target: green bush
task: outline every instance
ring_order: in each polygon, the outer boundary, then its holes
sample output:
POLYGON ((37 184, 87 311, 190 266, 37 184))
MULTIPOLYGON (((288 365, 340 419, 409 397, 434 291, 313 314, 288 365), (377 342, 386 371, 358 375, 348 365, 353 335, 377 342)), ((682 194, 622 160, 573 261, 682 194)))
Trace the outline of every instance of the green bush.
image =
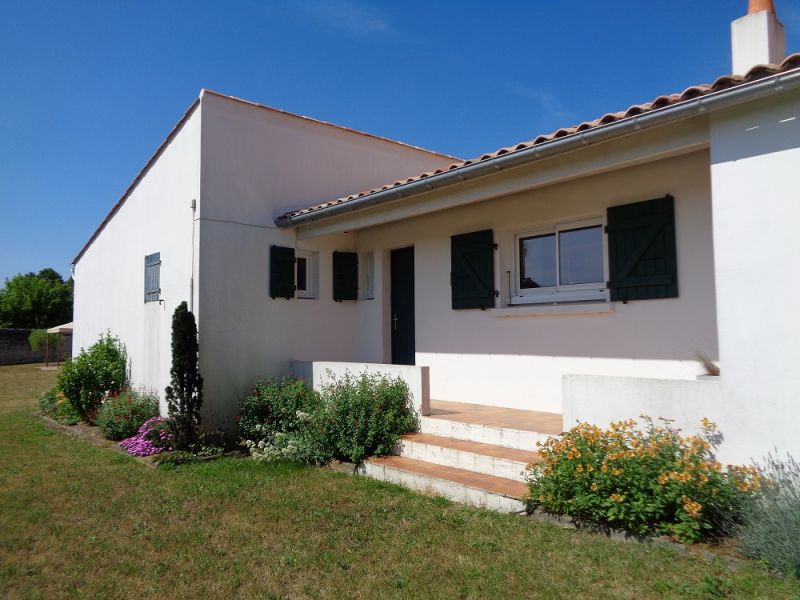
POLYGON ((389 454, 402 435, 414 430, 417 424, 414 410, 410 403, 408 385, 400 379, 392 379, 381 375, 364 373, 357 377, 347 374, 341 379, 335 379, 322 390, 323 406, 326 416, 327 435, 334 450, 334 458, 358 463, 370 456, 389 454))
POLYGON ((171 345, 172 354, 171 383, 165 390, 169 415, 168 426, 172 435, 173 443, 177 450, 188 451, 197 440, 201 418, 200 414, 203 398, 203 381, 198 369, 199 349, 195 317, 184 301, 177 306, 173 315, 171 345))
POLYGON ((239 428, 241 438, 256 441, 272 438, 277 433, 290 433, 298 430, 302 415, 314 412, 319 407, 319 398, 315 393, 303 380, 292 377, 274 378, 256 383, 248 395, 240 403, 239 428))
POLYGON ((240 403, 240 414, 239 418, 240 436, 255 458, 266 461, 291 460, 313 464, 323 464, 329 461, 333 454, 325 434, 324 414, 320 398, 302 379, 286 377, 281 379, 273 378, 256 384, 249 394, 240 403))
POLYGON ((35 352, 44 351, 47 346, 55 352, 58 344, 58 334, 48 334, 46 329, 33 329, 29 335, 28 342, 31 348, 35 352))
POLYGON ((402 435, 416 428, 415 412, 410 404, 408 386, 401 380, 396 380, 377 375, 362 374, 358 378, 348 375, 338 380, 333 380, 318 396, 301 380, 290 378, 259 383, 241 403, 240 426, 241 437, 255 459, 269 461, 292 460, 315 464, 324 464, 334 458, 358 463, 370 456, 389 453, 402 435))
POLYGON ((103 401, 99 408, 95 422, 104 437, 113 440, 121 440, 135 435, 140 427, 149 419, 159 415, 159 405, 157 397, 152 393, 127 390, 115 396, 109 397, 103 401))
POLYGON ((127 356, 125 348, 118 338, 107 333, 100 336, 99 340, 87 350, 82 349, 78 355, 65 363, 58 375, 58 386, 84 421, 93 422, 103 398, 108 394, 118 394, 127 386, 127 356))
POLYGON ((740 549, 746 555, 762 562, 771 568, 796 577, 800 577, 800 464, 790 456, 783 460, 770 455, 761 469, 763 484, 762 493, 753 501, 745 504, 743 515, 743 523, 737 533, 740 549))
POLYGON ((540 445, 539 453, 544 463, 529 466, 530 508, 540 507, 548 512, 571 516, 580 522, 626 530, 635 535, 667 534, 683 542, 694 542, 704 538, 726 534, 739 518, 746 499, 760 488, 760 478, 755 467, 722 467, 713 457, 714 442, 720 437, 714 424, 704 419, 702 435, 683 437, 668 425, 658 427, 647 417, 643 430, 632 420, 613 424, 608 431, 582 422, 571 430, 540 445))
POLYGON ((39 400, 40 410, 42 414, 51 418, 62 424, 69 425, 74 425, 81 421, 80 416, 74 409, 64 394, 55 387, 43 393, 42 393, 39 400))

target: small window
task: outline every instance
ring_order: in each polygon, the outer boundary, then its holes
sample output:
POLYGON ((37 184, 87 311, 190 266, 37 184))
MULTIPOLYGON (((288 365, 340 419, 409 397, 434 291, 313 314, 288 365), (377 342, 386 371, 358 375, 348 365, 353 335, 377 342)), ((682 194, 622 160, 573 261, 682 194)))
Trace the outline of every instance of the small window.
POLYGON ((318 298, 318 252, 302 250, 296 250, 295 255, 295 268, 296 298, 314 299, 318 298))
POLYGON ((145 256, 144 285, 144 303, 160 301, 160 267, 161 263, 160 256, 159 252, 145 256))
POLYGON ((603 224, 601 220, 596 220, 559 224, 541 230, 521 233, 516 236, 516 288, 512 303, 576 301, 605 299, 607 295, 606 288, 606 266, 603 224))
POLYGON ((360 281, 359 288, 361 300, 375 299, 374 282, 374 252, 367 252, 362 254, 359 261, 360 271, 360 281))

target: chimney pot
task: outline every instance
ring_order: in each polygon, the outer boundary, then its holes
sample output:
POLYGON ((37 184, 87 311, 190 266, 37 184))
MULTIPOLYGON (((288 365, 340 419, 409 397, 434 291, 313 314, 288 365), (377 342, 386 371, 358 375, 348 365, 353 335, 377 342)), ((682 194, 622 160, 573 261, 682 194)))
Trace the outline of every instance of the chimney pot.
POLYGON ((776 13, 773 0, 749 0, 749 5, 748 14, 751 14, 760 12, 767 11, 773 14, 776 13))

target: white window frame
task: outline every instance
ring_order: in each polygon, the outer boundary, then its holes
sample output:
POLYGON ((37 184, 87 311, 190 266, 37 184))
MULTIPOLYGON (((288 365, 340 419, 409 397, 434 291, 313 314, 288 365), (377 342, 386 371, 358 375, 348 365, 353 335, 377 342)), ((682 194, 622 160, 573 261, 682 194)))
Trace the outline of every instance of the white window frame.
POLYGON ((551 303, 593 301, 608 301, 609 296, 606 284, 608 277, 608 263, 607 236, 603 235, 602 240, 603 264, 603 281, 595 283, 561 285, 557 280, 556 286, 527 289, 520 288, 520 276, 521 272, 520 257, 520 241, 525 238, 550 234, 554 234, 556 243, 555 259, 556 279, 560 279, 560 257, 559 236, 561 232, 577 229, 600 226, 603 233, 605 229, 605 218, 600 216, 577 220, 560 221, 537 227, 518 231, 514 236, 514 270, 513 289, 510 301, 511 305, 522 304, 551 303))
POLYGON ((359 300, 370 300, 375 299, 375 287, 374 282, 375 272, 374 263, 375 253, 371 251, 360 253, 359 260, 359 300))
POLYGON ((297 259, 301 258, 306 260, 306 273, 305 290, 300 290, 296 282, 295 297, 299 299, 317 299, 319 296, 319 252, 313 251, 295 249, 295 278, 297 278, 297 259))

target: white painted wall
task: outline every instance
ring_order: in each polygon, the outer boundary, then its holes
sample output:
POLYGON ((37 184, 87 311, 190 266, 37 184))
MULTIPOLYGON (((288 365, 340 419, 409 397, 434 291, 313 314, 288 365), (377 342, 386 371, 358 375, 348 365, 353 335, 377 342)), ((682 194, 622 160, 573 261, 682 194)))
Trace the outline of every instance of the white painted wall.
POLYGON ((258 378, 289 373, 290 360, 345 361, 352 359, 354 335, 364 326, 354 320, 355 302, 332 302, 332 251, 356 249, 352 234, 342 234, 312 241, 296 241, 294 230, 277 230, 272 217, 288 207, 308 206, 446 164, 451 160, 427 152, 232 100, 212 93, 202 94, 203 109, 202 194, 199 303, 203 310, 200 326, 201 370, 205 380, 206 423, 230 427, 238 408, 238 400, 258 378), (272 300, 268 295, 268 265, 270 244, 319 251, 319 299, 272 300))
POLYGON ((658 418, 664 418, 672 420, 671 426, 680 429, 685 436, 700 433, 702 418, 707 418, 715 422, 724 438, 718 449, 717 458, 722 462, 732 464, 749 463, 754 456, 748 453, 742 442, 750 438, 750 431, 739 419, 732 419, 727 407, 721 383, 718 379, 688 381, 604 376, 566 375, 563 382, 564 390, 564 430, 569 429, 579 421, 588 422, 601 427, 608 427, 612 422, 634 418, 643 426, 641 415, 651 416, 659 425, 658 418))
POLYGON ((359 251, 376 251, 376 299, 357 303, 353 360, 384 363, 390 360, 388 255, 392 248, 415 246, 416 332, 416 364, 430 366, 431 398, 554 412, 562 411, 562 375, 572 373, 693 379, 699 370, 691 356, 700 349, 716 359, 717 347, 713 257, 712 252, 708 152, 702 151, 494 199, 472 205, 358 231, 355 243, 359 251), (491 228, 500 244, 496 272, 502 306, 508 298, 507 271, 513 268, 514 230, 553 220, 604 214, 607 206, 660 197, 668 193, 675 195, 680 298, 612 304, 611 311, 582 314, 517 307, 499 310, 450 310, 450 235, 491 228), (516 313, 522 318, 507 318, 516 313))
POLYGON ((800 92, 760 101, 754 106, 717 115, 712 121, 711 140, 714 233, 721 377, 727 420, 749 434, 740 441, 742 454, 759 457, 772 447, 800 455, 800 436, 796 430, 800 419, 800 368, 800 319, 798 315, 800 280, 797 275, 800 255, 798 176, 800 159, 800 92))
POLYGON ((192 240, 193 218, 190 201, 200 198, 200 150, 201 108, 197 108, 177 133, 113 217, 75 265, 75 289, 73 353, 94 343, 102 332, 109 330, 125 343, 130 358, 132 382, 136 385, 143 385, 158 392, 165 410, 163 389, 169 382, 171 327, 172 312, 180 302, 190 300, 190 281, 192 277, 192 240), (162 259, 160 275, 162 303, 144 303, 144 256, 159 251, 162 259))

